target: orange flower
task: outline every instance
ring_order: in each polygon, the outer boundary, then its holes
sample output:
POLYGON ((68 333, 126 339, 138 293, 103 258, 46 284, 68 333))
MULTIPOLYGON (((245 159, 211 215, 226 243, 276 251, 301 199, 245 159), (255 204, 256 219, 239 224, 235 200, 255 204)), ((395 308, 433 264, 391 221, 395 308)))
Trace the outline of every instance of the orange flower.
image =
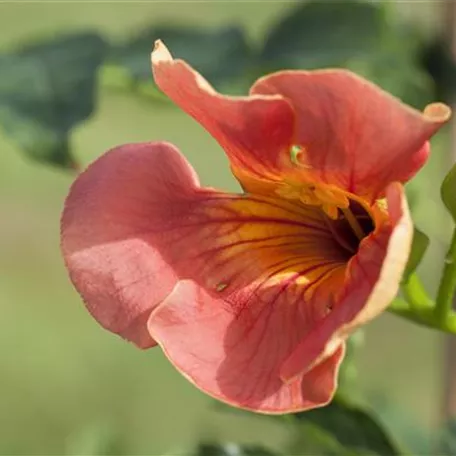
POLYGON ((92 314, 106 328, 146 349, 158 343, 175 367, 204 392, 233 405, 265 413, 297 412, 330 402, 337 384, 337 372, 344 353, 344 342, 353 330, 381 313, 395 296, 408 257, 413 230, 402 185, 422 167, 429 153, 428 140, 449 117, 449 109, 443 104, 428 105, 423 114, 408 107, 370 83, 344 70, 278 72, 256 81, 248 97, 229 97, 218 94, 202 77, 183 61, 174 60, 160 41, 152 55, 154 78, 161 90, 205 127, 226 151, 234 174, 246 192, 240 196, 200 187, 196 173, 175 147, 166 143, 128 144, 109 151, 78 177, 69 194, 62 219, 62 249, 72 281, 92 314))

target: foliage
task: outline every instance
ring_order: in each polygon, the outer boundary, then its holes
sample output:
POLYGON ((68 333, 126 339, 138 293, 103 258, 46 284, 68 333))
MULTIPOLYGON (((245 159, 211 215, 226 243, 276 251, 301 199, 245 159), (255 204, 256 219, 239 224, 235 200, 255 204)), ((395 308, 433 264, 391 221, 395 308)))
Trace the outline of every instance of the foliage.
MULTIPOLYGON (((289 445, 285 450, 287 454, 308 454, 331 455, 385 455, 394 456, 402 454, 397 444, 392 439, 377 419, 371 416, 370 412, 341 394, 337 394, 330 404, 322 408, 285 416, 259 416, 259 419, 268 420, 273 420, 292 429, 292 438, 289 445)), ((221 411, 238 415, 254 415, 249 412, 236 409, 223 405, 217 404, 216 408, 221 411)))
POLYGON ((285 68, 311 69, 332 66, 343 66, 345 62, 357 58, 370 57, 372 50, 378 48, 382 41, 382 34, 386 32, 384 14, 384 8, 374 3, 360 2, 341 2, 337 3, 321 2, 310 2, 297 6, 290 14, 280 20, 270 30, 260 53, 261 59, 271 70, 279 70, 285 68))
POLYGON ((382 455, 387 454, 392 456, 400 454, 400 450, 383 428, 380 423, 361 407, 353 404, 345 398, 341 396, 336 396, 336 398, 326 407, 295 415, 295 419, 300 423, 310 423, 321 428, 334 437, 347 451, 349 450, 356 454, 360 454, 382 455))
POLYGON ((43 43, 26 46, 14 53, 0 56, 0 124, 6 132, 24 151, 32 159, 70 168, 76 166, 71 154, 69 137, 73 128, 91 115, 95 108, 96 96, 96 72, 103 59, 106 49, 106 45, 102 38, 93 32, 74 35, 62 36, 43 43))
POLYGON ((151 82, 150 60, 144 57, 149 55, 153 44, 157 39, 161 39, 173 52, 175 56, 190 62, 210 81, 216 85, 222 84, 228 80, 241 77, 245 74, 252 62, 253 53, 248 44, 247 39, 242 29, 234 26, 215 30, 207 30, 178 26, 159 26, 145 29, 117 47, 113 47, 111 57, 112 63, 125 69, 131 79, 131 85, 141 82, 151 82))
POLYGON ((312 68, 334 66, 347 67, 371 79, 413 105, 421 105, 431 97, 431 74, 427 73, 416 45, 417 31, 390 20, 389 5, 379 2, 350 1, 337 3, 321 2, 304 2, 299 4, 287 15, 272 25, 261 48, 251 46, 244 31, 240 27, 232 26, 221 29, 205 29, 165 25, 148 27, 118 43, 107 44, 107 39, 94 32, 55 37, 37 45, 26 46, 13 53, 0 56, 0 125, 25 153, 34 159, 69 168, 76 166, 71 154, 70 139, 72 129, 91 115, 95 108, 97 90, 96 73, 101 69, 102 82, 108 86, 136 92, 152 100, 164 100, 151 80, 149 55, 155 39, 163 39, 178 57, 186 60, 193 65, 217 87, 224 86, 229 90, 235 87, 245 88, 256 78, 267 72, 284 68, 312 68))

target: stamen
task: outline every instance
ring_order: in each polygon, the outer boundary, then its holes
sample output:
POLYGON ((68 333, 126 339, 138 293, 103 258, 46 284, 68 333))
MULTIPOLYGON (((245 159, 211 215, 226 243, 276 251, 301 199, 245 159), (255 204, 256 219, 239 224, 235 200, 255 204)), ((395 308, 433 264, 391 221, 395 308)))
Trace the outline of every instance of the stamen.
POLYGON ((358 221, 349 208, 340 208, 350 226, 354 233, 360 241, 365 237, 365 234, 358 221))

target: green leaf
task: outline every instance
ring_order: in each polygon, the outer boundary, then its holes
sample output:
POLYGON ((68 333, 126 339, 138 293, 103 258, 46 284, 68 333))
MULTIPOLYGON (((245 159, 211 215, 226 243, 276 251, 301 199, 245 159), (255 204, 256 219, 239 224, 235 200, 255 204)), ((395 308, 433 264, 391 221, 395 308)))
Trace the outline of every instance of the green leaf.
POLYGON ((439 37, 430 43, 426 43, 421 49, 421 53, 420 57, 422 65, 434 81, 434 86, 435 90, 434 99, 445 100, 452 99, 456 90, 456 67, 451 54, 450 47, 444 38, 442 38, 443 34, 439 34, 439 37))
POLYGON ((267 70, 278 70, 286 68, 311 69, 330 67, 344 67, 378 84, 385 90, 400 98, 407 103, 421 109, 432 100, 433 83, 431 78, 422 66, 420 58, 421 44, 419 33, 403 21, 396 20, 396 16, 388 14, 387 2, 351 1, 339 2, 316 1, 303 3, 296 7, 271 30, 261 53, 261 61, 267 70))
POLYGON ((267 38, 261 54, 262 60, 268 68, 278 69, 285 68, 304 68, 308 69, 336 65, 352 58, 371 54, 373 50, 377 49, 385 26, 383 6, 379 3, 357 2, 353 1, 335 2, 315 1, 301 4, 295 8, 272 29, 267 38))
POLYGON ((284 454, 301 455, 335 456, 358 456, 358 453, 350 449, 345 447, 330 433, 318 426, 311 423, 301 423, 292 434, 292 437, 286 446, 284 454))
POLYGON ((196 456, 275 456, 276 454, 261 446, 257 445, 241 445, 233 443, 201 443, 193 454, 196 456))
POLYGON ((150 56, 155 40, 161 39, 169 49, 175 58, 182 58, 197 69, 207 79, 216 86, 244 76, 252 64, 253 53, 248 44, 243 31, 237 27, 229 27, 216 30, 205 30, 180 26, 171 27, 167 26, 160 26, 147 29, 112 51, 111 63, 118 66, 121 71, 125 70, 124 75, 128 75, 129 79, 124 81, 132 88, 142 87, 144 82, 153 86, 150 62, 150 56))
POLYGON ((385 20, 384 32, 370 53, 355 57, 348 60, 345 66, 377 84, 387 91, 420 110, 435 99, 433 95, 434 85, 432 79, 422 64, 421 54, 424 43, 421 30, 416 26, 400 18, 395 14, 384 16, 385 20))
POLYGON ((0 125, 8 136, 32 159, 65 167, 74 166, 69 145, 69 134, 76 125, 90 116, 95 106, 96 71, 103 59, 106 49, 105 43, 98 35, 91 33, 82 33, 57 38, 49 41, 24 48, 14 53, 0 56, 0 125))
POLYGON ((406 103, 420 110, 432 101, 432 81, 428 74, 419 67, 418 63, 411 54, 407 54, 405 50, 397 49, 393 51, 386 49, 381 50, 377 49, 371 56, 354 59, 345 62, 344 66, 354 72, 377 84, 388 92, 399 98, 406 103))
POLYGON ((444 204, 451 215, 454 221, 456 221, 456 165, 454 165, 448 173, 444 179, 441 186, 441 197, 444 204))
POLYGON ((369 413, 358 406, 351 404, 340 396, 336 396, 336 398, 326 407, 296 414, 294 415, 296 420, 300 422, 313 424, 323 429, 330 434, 342 445, 346 448, 357 452, 361 454, 382 455, 394 456, 401 454, 398 448, 377 420, 372 417, 369 413))
POLYGON ((278 416, 259 415, 222 404, 215 405, 218 409, 233 413, 247 415, 261 419, 270 419, 287 426, 293 431, 294 438, 289 447, 287 453, 300 454, 314 454, 330 456, 369 455, 386 456, 397 456, 402 454, 397 445, 380 424, 368 411, 357 405, 351 403, 338 393, 331 403, 324 407, 300 413, 278 416))
POLYGON ((403 281, 405 282, 409 279, 410 275, 414 272, 421 262, 426 251, 429 245, 429 237, 424 233, 415 227, 414 230, 411 252, 407 263, 403 277, 403 281))

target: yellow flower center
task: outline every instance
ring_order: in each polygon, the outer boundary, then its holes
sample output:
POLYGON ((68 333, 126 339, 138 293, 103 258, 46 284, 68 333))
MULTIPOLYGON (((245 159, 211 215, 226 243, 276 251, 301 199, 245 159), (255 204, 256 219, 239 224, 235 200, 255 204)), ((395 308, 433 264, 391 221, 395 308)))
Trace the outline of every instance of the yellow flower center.
MULTIPOLYGON (((351 206, 355 200, 342 190, 332 185, 312 183, 305 182, 300 184, 286 182, 276 190, 277 194, 286 199, 297 200, 306 205, 319 206, 329 219, 334 222, 343 218, 358 240, 361 241, 368 233, 362 226, 359 220, 359 216, 353 213, 351 206)), ((371 215, 366 207, 356 200, 358 206, 363 207, 365 213, 371 218, 371 215)))
POLYGON ((349 199, 346 193, 334 186, 330 185, 311 182, 304 182, 300 183, 292 182, 284 182, 276 191, 281 197, 289 199, 299 199, 303 204, 315 206, 320 206, 329 218, 334 219, 338 218, 338 209, 347 209, 349 206, 349 199))
MULTIPOLYGON (((343 218, 350 227, 358 240, 362 240, 367 234, 350 208, 351 201, 353 201, 353 196, 333 185, 314 181, 309 172, 311 166, 307 164, 306 156, 307 152, 305 148, 298 145, 293 145, 290 151, 290 159, 293 164, 300 169, 299 177, 292 181, 286 181, 276 190, 277 194, 284 198, 298 200, 306 205, 319 206, 324 213, 333 221, 343 218)), ((361 204, 369 215, 369 211, 361 204)))

